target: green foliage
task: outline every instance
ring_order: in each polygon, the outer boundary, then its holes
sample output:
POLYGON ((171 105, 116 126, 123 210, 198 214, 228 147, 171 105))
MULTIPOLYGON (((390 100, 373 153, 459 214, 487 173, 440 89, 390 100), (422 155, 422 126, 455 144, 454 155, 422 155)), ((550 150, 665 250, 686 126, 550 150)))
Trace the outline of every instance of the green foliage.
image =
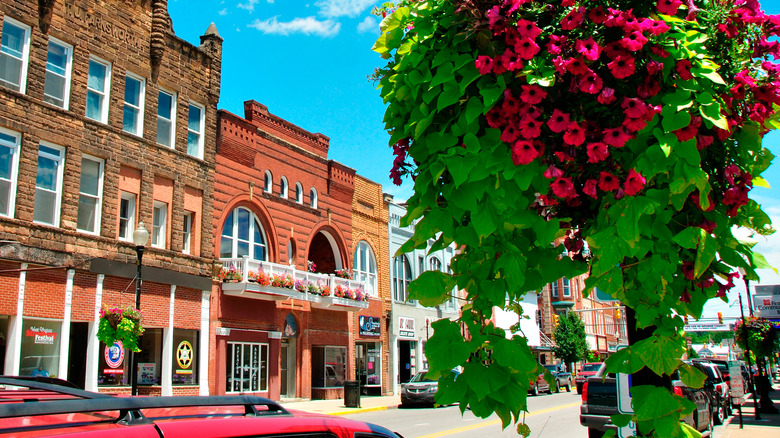
POLYGON ((560 316, 558 325, 555 328, 553 335, 556 345, 552 348, 553 354, 567 364, 577 362, 585 358, 589 354, 584 323, 576 313, 572 312, 567 312, 560 316))
POLYGON ((123 347, 130 351, 139 352, 141 351, 138 345, 139 339, 144 331, 141 323, 142 317, 141 312, 131 306, 125 309, 111 308, 105 305, 101 308, 97 336, 98 340, 109 346, 118 341, 122 342, 123 347))

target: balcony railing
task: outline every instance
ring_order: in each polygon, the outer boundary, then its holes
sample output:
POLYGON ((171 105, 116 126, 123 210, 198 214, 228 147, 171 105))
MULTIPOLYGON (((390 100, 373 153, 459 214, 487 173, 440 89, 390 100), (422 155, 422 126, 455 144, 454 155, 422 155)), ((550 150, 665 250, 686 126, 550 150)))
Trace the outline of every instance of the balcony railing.
POLYGON ((285 265, 262 261, 252 260, 247 257, 241 258, 224 258, 219 260, 225 269, 235 269, 240 275, 240 280, 224 281, 222 285, 223 294, 270 301, 279 301, 293 299, 310 302, 313 307, 332 310, 357 311, 368 308, 367 296, 371 291, 367 290, 367 284, 359 281, 337 277, 333 274, 319 274, 297 269, 295 265, 285 265))

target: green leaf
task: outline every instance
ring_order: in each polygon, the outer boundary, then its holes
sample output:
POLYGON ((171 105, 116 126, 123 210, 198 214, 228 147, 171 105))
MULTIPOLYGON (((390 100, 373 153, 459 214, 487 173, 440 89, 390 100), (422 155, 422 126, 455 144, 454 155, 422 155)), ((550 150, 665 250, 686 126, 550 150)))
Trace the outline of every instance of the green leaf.
POLYGON ((424 348, 430 370, 450 370, 454 368, 467 360, 471 352, 470 346, 465 341, 461 333, 460 324, 454 321, 445 318, 431 323, 434 333, 427 341, 424 348))
POLYGON ((681 362, 679 358, 682 354, 683 350, 682 346, 674 340, 653 335, 649 338, 640 341, 633 345, 632 348, 648 368, 658 375, 670 375, 678 367, 681 362))
POLYGON ((715 238, 708 234, 707 234, 705 230, 701 229, 702 231, 697 248, 696 258, 694 264, 694 277, 698 278, 707 270, 714 259, 720 246, 715 238))
POLYGON ((714 125, 724 130, 728 130, 729 128, 727 119, 722 114, 720 105, 716 102, 708 105, 702 105, 699 107, 699 111, 703 118, 709 121, 714 125))
POLYGON ((616 414, 610 416, 612 423, 619 427, 624 427, 628 425, 633 419, 633 415, 629 414, 616 414))
POLYGON ((468 123, 472 122, 482 115, 485 107, 484 107, 483 103, 479 101, 479 99, 473 97, 468 99, 467 104, 466 102, 465 116, 468 123))
POLYGON ((439 96, 437 103, 437 111, 441 111, 445 108, 458 102, 462 95, 457 84, 453 82, 451 83, 447 83, 445 84, 442 92, 439 96))
POLYGON ((408 289, 410 299, 419 301, 422 305, 432 307, 443 303, 450 299, 450 293, 456 284, 455 279, 449 274, 439 271, 425 271, 409 284, 408 289))
POLYGON ((682 382, 687 386, 693 388, 701 388, 703 385, 707 377, 706 375, 695 367, 689 364, 683 363, 680 367, 678 371, 682 382))
MULTIPOLYGON (((690 114, 686 111, 681 111, 670 115, 662 117, 662 126, 665 132, 669 133, 670 132, 687 127, 691 123, 691 118, 690 114)), ((666 110, 666 107, 663 109, 666 110)))

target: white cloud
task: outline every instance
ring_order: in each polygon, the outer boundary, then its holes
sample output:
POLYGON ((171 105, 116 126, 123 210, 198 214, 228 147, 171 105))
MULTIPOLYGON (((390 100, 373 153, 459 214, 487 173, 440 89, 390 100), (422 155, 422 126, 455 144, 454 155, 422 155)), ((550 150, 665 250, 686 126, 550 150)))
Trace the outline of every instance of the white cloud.
POLYGON ((356 17, 360 15, 368 8, 372 6, 376 3, 376 0, 318 0, 315 4, 320 10, 320 14, 329 18, 342 17, 340 16, 356 17))
POLYGON ((371 16, 367 16, 362 22, 358 24, 357 29, 359 33, 363 33, 370 32, 376 30, 378 31, 378 27, 376 19, 371 16))
POLYGON ((296 18, 291 21, 285 22, 279 22, 276 16, 265 20, 261 20, 257 19, 247 26, 267 34, 286 35, 301 33, 307 35, 318 35, 324 37, 329 37, 338 34, 340 30, 341 24, 332 20, 319 21, 314 17, 296 18))
POLYGON ((218 11, 218 15, 223 16, 227 15, 228 11, 227 8, 221 9, 223 10, 218 11))
POLYGON ((257 4, 259 0, 247 0, 246 2, 242 3, 238 3, 237 6, 238 8, 247 10, 250 14, 254 11, 254 8, 256 4, 257 4))

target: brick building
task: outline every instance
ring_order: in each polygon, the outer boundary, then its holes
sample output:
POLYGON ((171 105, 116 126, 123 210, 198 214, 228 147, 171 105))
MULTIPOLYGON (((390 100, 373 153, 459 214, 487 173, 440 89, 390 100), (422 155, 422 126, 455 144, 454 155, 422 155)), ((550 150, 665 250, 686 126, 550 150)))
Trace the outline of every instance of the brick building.
POLYGON ((381 185, 360 176, 355 175, 355 192, 352 205, 353 269, 355 279, 371 283, 378 291, 378 300, 369 300, 369 308, 356 313, 352 322, 352 332, 356 335, 355 342, 356 372, 365 393, 370 394, 386 394, 392 392, 389 332, 392 305, 390 287, 388 226, 389 202, 393 199, 383 194, 381 185))
POLYGON ((341 398, 345 379, 355 379, 354 333, 350 329, 353 312, 368 308, 379 292, 372 283, 342 278, 334 274, 349 276, 353 244, 352 227, 352 207, 355 184, 355 170, 328 159, 329 139, 321 134, 311 133, 270 113, 267 107, 254 101, 246 101, 243 118, 220 109, 214 201, 215 258, 219 259, 227 276, 217 288, 212 308, 214 365, 210 379, 214 393, 255 393, 275 399, 296 398, 341 398))
POLYGON ((85 388, 107 392, 129 392, 129 356, 122 345, 103 346, 96 337, 101 305, 122 307, 134 305, 137 254, 132 232, 143 222, 152 237, 145 249, 141 303, 146 331, 141 340, 140 394, 204 394, 208 390, 207 330, 212 280, 212 206, 216 143, 216 106, 219 98, 222 40, 211 26, 197 47, 174 36, 165 1, 19 1, 0 3, 0 230, 0 366, 5 374, 46 373, 70 380, 85 388))

